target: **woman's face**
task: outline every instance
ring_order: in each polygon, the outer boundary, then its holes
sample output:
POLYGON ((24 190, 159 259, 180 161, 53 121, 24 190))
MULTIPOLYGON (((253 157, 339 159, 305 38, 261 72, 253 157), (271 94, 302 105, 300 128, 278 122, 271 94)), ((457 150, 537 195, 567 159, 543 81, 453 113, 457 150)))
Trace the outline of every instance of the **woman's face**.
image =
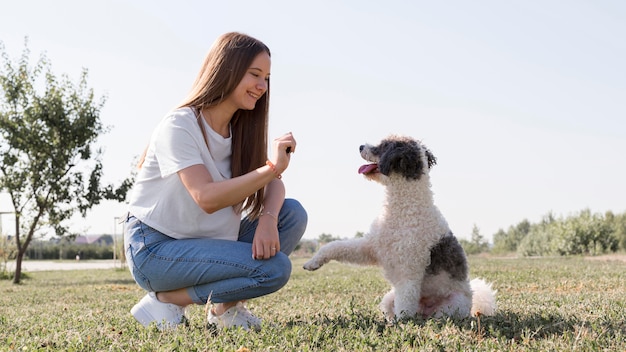
POLYGON ((270 73, 271 63, 271 58, 267 52, 262 52, 256 56, 240 82, 235 89, 229 98, 229 99, 238 109, 253 110, 258 99, 267 91, 270 73))

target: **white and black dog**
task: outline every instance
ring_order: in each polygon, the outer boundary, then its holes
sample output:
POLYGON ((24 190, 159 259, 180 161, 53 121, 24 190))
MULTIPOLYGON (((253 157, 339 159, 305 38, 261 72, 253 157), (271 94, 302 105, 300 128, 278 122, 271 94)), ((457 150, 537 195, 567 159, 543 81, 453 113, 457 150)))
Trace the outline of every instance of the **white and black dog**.
POLYGON ((316 270, 331 260, 362 265, 377 265, 382 267, 385 277, 393 287, 383 298, 380 307, 389 321, 413 317, 439 317, 443 316, 466 317, 472 315, 493 315, 496 309, 495 292, 488 283, 480 279, 469 280, 467 259, 463 249, 452 233, 445 219, 434 203, 429 174, 430 169, 436 162, 434 155, 418 141, 409 137, 393 135, 385 139, 378 146, 360 145, 360 155, 369 163, 358 169, 367 179, 376 181, 385 186, 386 197, 380 214, 365 237, 331 242, 321 247, 314 257, 304 264, 305 270, 316 270))

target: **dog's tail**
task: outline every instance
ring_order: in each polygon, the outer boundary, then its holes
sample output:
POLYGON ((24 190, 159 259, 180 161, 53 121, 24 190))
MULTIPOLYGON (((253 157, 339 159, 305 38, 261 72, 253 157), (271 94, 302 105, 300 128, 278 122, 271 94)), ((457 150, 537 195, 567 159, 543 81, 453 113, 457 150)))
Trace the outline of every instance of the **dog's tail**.
POLYGON ((472 316, 483 315, 489 316, 494 315, 497 308, 496 297, 497 291, 492 289, 492 284, 486 282, 482 279, 478 278, 471 280, 470 284, 472 292, 472 303, 471 314, 472 316))

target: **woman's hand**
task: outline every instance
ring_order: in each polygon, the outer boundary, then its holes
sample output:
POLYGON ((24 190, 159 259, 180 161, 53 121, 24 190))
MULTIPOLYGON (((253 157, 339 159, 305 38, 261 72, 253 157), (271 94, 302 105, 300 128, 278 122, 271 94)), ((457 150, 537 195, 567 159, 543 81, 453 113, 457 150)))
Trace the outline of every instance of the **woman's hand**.
POLYGON ((280 137, 274 139, 272 146, 272 156, 270 160, 275 166, 279 175, 286 170, 288 166, 290 161, 291 153, 294 153, 296 149, 296 142, 291 132, 290 132, 280 137))
POLYGON ((252 245, 252 255, 253 259, 268 259, 276 255, 280 250, 280 244, 277 224, 277 220, 273 214, 269 213, 263 213, 259 218, 252 245))

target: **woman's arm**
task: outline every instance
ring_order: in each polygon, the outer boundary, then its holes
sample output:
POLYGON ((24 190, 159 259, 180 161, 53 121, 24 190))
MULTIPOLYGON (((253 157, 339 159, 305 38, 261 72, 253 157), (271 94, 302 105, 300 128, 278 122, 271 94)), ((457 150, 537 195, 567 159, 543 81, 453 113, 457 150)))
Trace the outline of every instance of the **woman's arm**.
POLYGON ((263 210, 259 218, 252 245, 252 257, 258 259, 267 259, 276 255, 281 250, 278 229, 278 216, 284 202, 285 194, 285 188, 283 182, 279 179, 275 179, 267 185, 264 199, 263 210))
MULTIPOLYGON (((279 176, 289 165, 291 154, 286 152, 290 147, 292 152, 295 152, 296 144, 292 134, 288 133, 273 141, 274 158, 271 166, 267 165, 262 166, 244 175, 223 181, 215 182, 204 165, 193 165, 177 172, 179 177, 194 200, 203 210, 209 214, 226 207, 235 205, 240 203, 247 197, 268 184, 279 176)), ((278 208, 269 210, 279 211, 284 197, 284 187, 281 182, 277 182, 280 186, 275 185, 269 186, 267 192, 270 199, 266 200, 264 205, 271 205, 275 202, 280 202, 278 208)))
POLYGON ((267 213, 271 216, 277 217, 279 212, 282 207, 286 194, 284 185, 282 181, 276 178, 267 185, 264 200, 263 209, 263 213, 267 213))
POLYGON ((267 165, 258 168, 244 175, 223 181, 214 182, 210 174, 204 165, 194 165, 178 171, 178 174, 183 184, 197 204, 206 212, 210 214, 220 209, 240 203, 247 197, 266 185, 276 178, 275 172, 267 165))

